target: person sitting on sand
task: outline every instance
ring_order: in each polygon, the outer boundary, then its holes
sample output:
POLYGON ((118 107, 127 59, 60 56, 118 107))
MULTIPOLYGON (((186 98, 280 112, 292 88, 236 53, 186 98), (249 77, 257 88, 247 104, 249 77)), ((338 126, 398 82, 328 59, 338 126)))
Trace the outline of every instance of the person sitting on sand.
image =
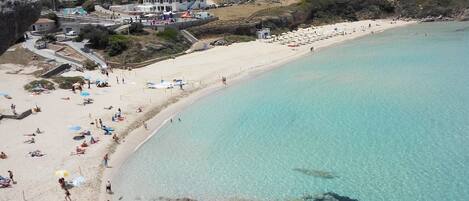
POLYGON ((7 159, 8 157, 4 152, 0 152, 0 159, 7 159))
POLYGON ((94 144, 98 142, 99 140, 93 138, 95 137, 91 136, 90 140, 90 144, 94 144))
POLYGON ((35 143, 35 139, 33 137, 29 140, 24 141, 24 143, 26 143, 30 144, 35 143))
POLYGON ((118 143, 119 143, 119 138, 115 133, 112 138, 112 140, 113 138, 115 142, 118 143))
POLYGON ((87 135, 91 135, 91 131, 87 130, 83 131, 79 133, 84 136, 87 135))
POLYGON ((62 97, 64 98, 60 98, 63 100, 70 100, 70 97, 62 97))
POLYGON ((85 154, 85 149, 83 149, 78 146, 76 148, 76 152, 77 156, 79 154, 85 154))
POLYGON ((83 147, 88 147, 88 145, 85 140, 80 146, 83 147))
POLYGON ((142 111, 144 110, 140 107, 138 107, 136 111, 138 113, 144 112, 142 111))

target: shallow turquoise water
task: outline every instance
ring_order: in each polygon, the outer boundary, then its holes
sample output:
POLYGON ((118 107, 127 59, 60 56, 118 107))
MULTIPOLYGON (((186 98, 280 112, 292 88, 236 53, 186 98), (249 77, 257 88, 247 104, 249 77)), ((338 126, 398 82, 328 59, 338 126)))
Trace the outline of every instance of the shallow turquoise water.
POLYGON ((282 200, 322 192, 332 191, 361 200, 378 201, 434 201, 441 200, 464 201, 469 200, 469 27, 469 23, 436 23, 418 25, 392 30, 336 46, 304 58, 240 84, 233 86, 201 100, 181 113, 182 122, 167 124, 130 159, 124 164, 121 175, 115 180, 116 197, 123 195, 125 200, 150 200, 159 196, 172 197, 190 197, 202 200, 223 200, 231 198, 243 198, 263 200, 282 200), (338 177, 331 179, 312 176, 293 170, 296 168, 327 171, 338 177))

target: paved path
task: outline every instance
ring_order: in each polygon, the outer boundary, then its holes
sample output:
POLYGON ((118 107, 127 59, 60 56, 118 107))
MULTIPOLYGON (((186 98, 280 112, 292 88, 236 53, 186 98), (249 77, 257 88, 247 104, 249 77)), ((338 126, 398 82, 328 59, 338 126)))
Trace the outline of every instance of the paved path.
POLYGON ((28 39, 24 42, 23 42, 22 46, 27 49, 34 53, 46 58, 54 60, 60 63, 68 63, 77 66, 82 67, 82 65, 78 63, 64 59, 55 55, 53 50, 47 49, 36 49, 34 46, 35 42, 40 38, 39 36, 35 36, 29 35, 29 39, 28 39))
POLYGON ((86 43, 82 42, 79 42, 67 41, 62 43, 66 44, 78 52, 82 55, 98 64, 100 68, 107 68, 107 65, 105 61, 91 53, 92 51, 93 50, 88 50, 90 51, 89 53, 85 52, 82 50, 85 46, 83 45, 86 43))

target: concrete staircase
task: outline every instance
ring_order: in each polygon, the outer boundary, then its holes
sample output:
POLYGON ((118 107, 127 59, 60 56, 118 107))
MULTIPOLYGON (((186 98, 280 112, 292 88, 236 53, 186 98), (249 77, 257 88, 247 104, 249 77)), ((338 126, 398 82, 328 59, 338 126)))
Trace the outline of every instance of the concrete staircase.
POLYGON ((190 42, 193 44, 197 43, 199 40, 189 32, 186 30, 181 30, 181 33, 183 36, 184 37, 190 42))

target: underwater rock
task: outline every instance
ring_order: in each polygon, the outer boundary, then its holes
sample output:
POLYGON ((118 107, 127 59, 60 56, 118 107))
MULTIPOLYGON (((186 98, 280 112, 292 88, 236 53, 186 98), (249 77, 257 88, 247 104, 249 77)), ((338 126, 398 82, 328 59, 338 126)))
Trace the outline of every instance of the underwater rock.
POLYGON ((327 179, 333 179, 337 177, 334 173, 326 171, 316 170, 312 169, 298 168, 294 168, 293 170, 304 174, 308 176, 310 176, 327 179))
POLYGON ((333 192, 326 192, 328 193, 319 194, 313 197, 312 201, 358 201, 357 199, 353 199, 346 196, 341 196, 333 192))

